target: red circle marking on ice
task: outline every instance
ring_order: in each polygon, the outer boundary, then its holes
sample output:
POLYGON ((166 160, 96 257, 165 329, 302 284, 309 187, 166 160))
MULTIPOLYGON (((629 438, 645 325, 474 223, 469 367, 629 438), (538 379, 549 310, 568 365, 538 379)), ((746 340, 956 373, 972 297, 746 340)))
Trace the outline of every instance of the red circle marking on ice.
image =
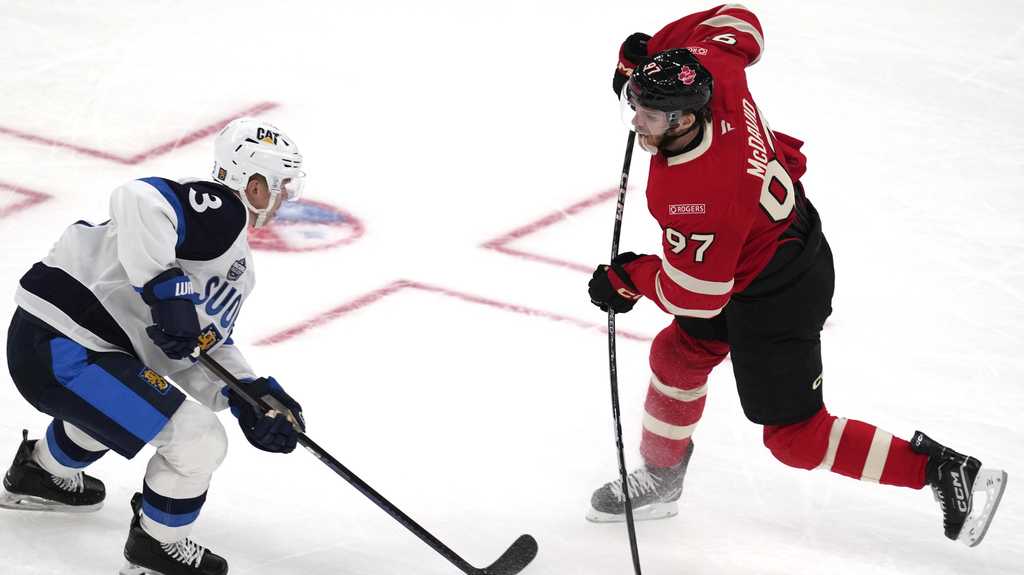
POLYGON ((362 223, 345 211, 325 203, 311 200, 300 200, 296 202, 287 202, 282 205, 272 222, 262 228, 251 230, 249 234, 249 244, 254 249, 268 251, 291 252, 303 252, 324 250, 351 243, 361 237, 364 231, 362 223))

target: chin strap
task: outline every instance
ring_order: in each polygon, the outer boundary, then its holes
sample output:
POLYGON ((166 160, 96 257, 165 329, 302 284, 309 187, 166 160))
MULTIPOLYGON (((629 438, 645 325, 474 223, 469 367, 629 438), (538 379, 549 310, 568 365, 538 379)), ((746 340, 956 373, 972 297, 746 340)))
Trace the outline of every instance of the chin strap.
POLYGON ((249 200, 244 190, 238 194, 238 195, 246 209, 257 216, 253 227, 258 228, 262 227, 267 223, 270 211, 270 207, 275 204, 280 191, 271 190, 268 202, 267 207, 263 209, 256 209, 249 200))

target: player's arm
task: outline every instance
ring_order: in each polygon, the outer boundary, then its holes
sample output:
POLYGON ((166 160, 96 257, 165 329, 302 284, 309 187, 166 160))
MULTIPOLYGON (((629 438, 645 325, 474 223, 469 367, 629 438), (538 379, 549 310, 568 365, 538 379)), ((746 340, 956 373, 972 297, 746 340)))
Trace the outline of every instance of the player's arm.
POLYGON ((664 233, 672 239, 665 239, 665 251, 662 257, 651 255, 642 256, 623 265, 624 269, 640 294, 650 299, 664 311, 673 315, 701 318, 709 318, 717 316, 729 301, 734 284, 735 269, 739 250, 736 242, 720 233, 705 231, 688 233, 670 228, 664 233))
POLYGON ((715 49, 738 56, 743 59, 745 67, 758 62, 764 49, 763 33, 759 20, 751 11, 739 4, 726 4, 705 11, 690 15, 669 24, 653 36, 648 42, 648 53, 652 55, 658 52, 673 48, 687 48, 704 43, 711 43, 715 49))
POLYGON ((632 301, 641 296, 649 298, 664 311, 672 315, 705 318, 717 316, 729 301, 734 285, 736 267, 745 232, 733 222, 693 216, 683 216, 678 219, 663 222, 663 255, 637 255, 630 253, 622 254, 611 267, 601 266, 591 280, 591 299, 596 305, 610 307, 621 313, 632 308, 632 301))
POLYGON ((172 182, 159 178, 148 178, 130 182, 119 187, 111 194, 110 207, 111 222, 117 230, 118 257, 132 285, 151 309, 154 324, 146 329, 147 335, 172 359, 183 359, 195 348, 199 334, 199 326, 195 306, 197 299, 190 279, 176 264, 176 250, 185 239, 185 218, 178 187, 172 182))
POLYGON ((295 449, 299 430, 305 430, 305 422, 301 405, 288 394, 274 377, 258 377, 232 339, 228 337, 222 344, 208 352, 211 357, 240 381, 251 396, 259 398, 275 410, 269 414, 258 411, 232 391, 221 379, 202 365, 198 363, 173 375, 172 379, 193 397, 212 410, 217 411, 230 408, 247 440, 254 446, 264 451, 286 453, 295 449))
POLYGON ((653 37, 641 32, 630 35, 621 45, 617 64, 613 79, 613 89, 618 96, 634 68, 650 56, 662 51, 675 48, 689 48, 700 60, 712 54, 726 55, 729 60, 737 59, 740 67, 746 67, 758 61, 764 49, 763 35, 759 21, 753 13, 740 4, 726 4, 676 20, 657 32, 653 37))
MULTIPOLYGON (((224 383, 214 374, 210 372, 197 363, 172 375, 172 379, 182 387, 188 394, 213 411, 218 411, 228 408, 228 397, 222 392, 225 387, 224 383)), ((244 356, 230 336, 218 346, 208 352, 210 356, 237 378, 241 380, 255 380, 257 376, 244 356)))
POLYGON ((118 255, 132 285, 140 288, 151 279, 175 265, 176 248, 184 238, 184 218, 180 199, 167 182, 156 177, 143 180, 134 180, 115 189, 110 198, 110 213, 112 224, 116 225, 118 255))

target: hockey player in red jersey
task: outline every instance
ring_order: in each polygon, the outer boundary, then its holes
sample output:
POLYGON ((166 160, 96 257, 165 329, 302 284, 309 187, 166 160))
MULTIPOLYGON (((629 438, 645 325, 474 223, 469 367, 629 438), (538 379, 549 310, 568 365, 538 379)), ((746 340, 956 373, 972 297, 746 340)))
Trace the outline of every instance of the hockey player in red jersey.
MULTIPOLYGON (((979 460, 955 452, 917 432, 909 442, 867 423, 831 415, 824 405, 820 333, 831 308, 834 280, 832 255, 816 210, 806 197, 800 179, 807 168, 799 140, 771 129, 749 91, 744 69, 760 59, 764 44, 760 22, 747 8, 730 3, 674 21, 653 36, 635 33, 622 44, 613 86, 641 146, 652 154, 646 195, 649 211, 661 226, 663 255, 640 255, 628 252, 595 270, 589 286, 590 299, 604 311, 628 312, 642 296, 675 318, 653 341, 650 353, 651 378, 645 406, 641 447, 644 464, 628 476, 628 489, 638 520, 676 515, 686 469, 694 449, 692 435, 703 413, 709 372, 730 353, 740 399, 747 419, 763 426, 763 442, 777 459, 794 468, 827 470, 856 479, 917 489, 930 485, 943 510, 945 536, 974 546, 982 540, 1006 483, 1005 471, 982 469, 979 460)), ((595 522, 625 519, 621 479, 595 490, 588 518, 595 522)))

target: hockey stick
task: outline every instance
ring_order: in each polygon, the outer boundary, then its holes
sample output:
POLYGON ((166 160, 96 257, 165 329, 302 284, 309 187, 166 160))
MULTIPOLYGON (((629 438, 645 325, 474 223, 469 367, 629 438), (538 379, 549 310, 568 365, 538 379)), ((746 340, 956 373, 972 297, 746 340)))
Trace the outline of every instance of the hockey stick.
MULTIPOLYGON (((615 325, 615 311, 608 308, 608 339, 612 410, 614 422, 619 471, 624 496, 626 521, 634 568, 636 575, 641 575, 640 565, 631 500, 628 491, 628 482, 623 447, 617 376, 615 325)), ((611 250, 611 260, 614 261, 618 254, 620 236, 625 197, 635 139, 635 131, 629 131, 623 167, 620 180, 611 250)))
MULTIPOLYGON (((495 561, 486 568, 478 568, 471 565, 334 458, 300 430, 298 434, 298 442, 318 459, 446 559, 468 575, 514 575, 526 567, 536 555, 538 548, 536 540, 529 534, 522 535, 495 561)), ((212 372, 240 397, 262 413, 270 413, 273 409, 261 399, 252 397, 245 390, 242 383, 215 360, 202 351, 198 354, 198 361, 212 372)))

